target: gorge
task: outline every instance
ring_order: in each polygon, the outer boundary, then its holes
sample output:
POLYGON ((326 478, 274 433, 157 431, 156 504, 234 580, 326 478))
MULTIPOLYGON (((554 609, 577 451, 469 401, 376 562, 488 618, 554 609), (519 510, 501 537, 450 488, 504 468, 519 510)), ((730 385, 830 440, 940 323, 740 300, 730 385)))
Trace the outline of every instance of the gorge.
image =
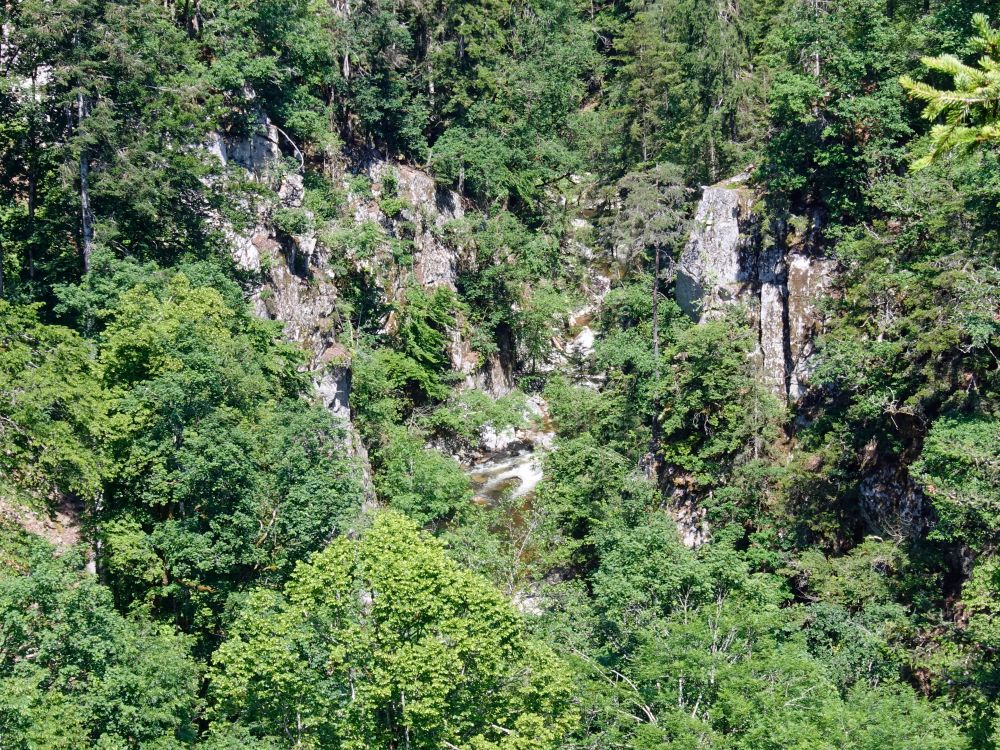
POLYGON ((254 0, 9 0, 0 18, 0 750, 975 750, 1000 747, 1000 149, 1000 3, 965 0, 884 3, 873 0, 511 0, 254 0))

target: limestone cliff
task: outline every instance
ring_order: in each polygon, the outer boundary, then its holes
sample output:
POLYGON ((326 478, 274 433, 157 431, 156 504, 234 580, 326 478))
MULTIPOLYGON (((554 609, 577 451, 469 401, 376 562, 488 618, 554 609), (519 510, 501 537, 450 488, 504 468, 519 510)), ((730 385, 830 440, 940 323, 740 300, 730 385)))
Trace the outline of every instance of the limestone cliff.
POLYGON ((751 208, 754 195, 745 185, 746 176, 739 176, 715 186, 705 187, 694 218, 694 225, 683 253, 676 280, 676 298, 680 307, 694 319, 703 320, 730 303, 746 299, 757 281, 757 257, 759 243, 756 217, 751 208))
MULTIPOLYGON (((677 302, 694 320, 701 321, 723 314, 730 305, 742 305, 757 336, 755 356, 761 378, 780 398, 795 402, 808 390, 816 337, 823 325, 822 299, 830 293, 836 262, 818 254, 785 226, 775 226, 766 241, 759 216, 753 208, 758 199, 744 175, 704 189, 691 234, 679 263, 676 287, 677 302)), ((879 457, 874 441, 862 455, 858 497, 859 509, 871 530, 897 540, 917 535, 926 527, 927 513, 921 489, 909 475, 904 463, 879 457)), ((704 523, 682 488, 675 491, 675 515, 686 542, 695 547, 705 538, 704 523)))
MULTIPOLYGON (((262 185, 264 198, 249 209, 250 225, 238 228, 219 217, 215 217, 237 264, 259 281, 251 302, 260 316, 282 322, 287 338, 304 346, 318 395, 327 409, 349 422, 352 373, 350 327, 343 311, 342 290, 355 284, 359 274, 365 276, 388 305, 400 299, 407 285, 414 282, 427 289, 444 287, 455 291, 463 249, 444 240, 447 223, 465 216, 461 196, 436 184, 430 175, 409 165, 388 160, 373 150, 345 151, 334 160, 327 176, 343 203, 337 208, 345 231, 367 226, 376 227, 379 239, 373 252, 360 253, 348 248, 331 246, 307 205, 303 176, 280 150, 282 135, 265 114, 260 113, 251 134, 232 137, 216 132, 205 146, 219 161, 262 185), (408 258, 402 262, 393 255, 393 246, 406 248, 408 258), (295 222, 280 222, 282 215, 295 217, 295 222)), ((500 342, 499 352, 483 360, 471 349, 461 319, 451 333, 451 363, 454 370, 465 375, 468 387, 479 387, 497 397, 513 389, 514 342, 500 342)), ((381 331, 389 333, 396 322, 391 314, 381 318, 381 331)), ((364 451, 359 439, 352 437, 352 450, 364 451)))
POLYGON ((702 321, 723 314, 728 306, 742 305, 757 336, 756 358, 761 378, 781 399, 797 400, 807 388, 814 337, 822 323, 820 302, 828 290, 834 268, 834 262, 793 246, 786 238, 764 242, 760 217, 753 207, 758 197, 747 184, 747 175, 741 175, 716 185, 705 188, 696 212, 693 228, 680 260, 676 284, 676 301, 694 320, 702 321))

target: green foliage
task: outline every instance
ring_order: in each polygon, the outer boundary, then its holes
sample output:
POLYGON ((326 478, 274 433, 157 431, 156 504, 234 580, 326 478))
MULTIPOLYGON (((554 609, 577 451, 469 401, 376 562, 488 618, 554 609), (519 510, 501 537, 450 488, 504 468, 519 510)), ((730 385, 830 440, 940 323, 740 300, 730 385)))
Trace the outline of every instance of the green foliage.
POLYGON ((780 411, 776 400, 755 377, 749 357, 752 341, 746 328, 734 326, 732 320, 719 320, 691 327, 681 333, 665 355, 671 365, 661 398, 663 409, 660 419, 663 433, 661 453, 665 461, 691 474, 699 484, 711 484, 733 460, 759 456, 773 437, 780 411))
POLYGON ((59 495, 73 493, 89 501, 95 500, 100 488, 101 464, 97 443, 104 412, 99 370, 91 349, 77 333, 64 327, 45 325, 39 321, 37 307, 17 306, 0 299, 0 465, 4 483, 22 489, 43 501, 59 495))
POLYGON ((920 458, 913 466, 914 473, 923 484, 934 505, 938 521, 933 536, 950 541, 961 541, 979 548, 992 543, 999 530, 996 522, 1000 501, 1000 420, 983 415, 957 415, 943 417, 934 422, 924 443, 920 458))
POLYGON ((586 433, 578 437, 561 441, 553 452, 547 455, 544 462, 545 478, 538 488, 535 503, 544 516, 547 564, 554 566, 572 565, 585 568, 593 564, 594 534, 608 517, 651 501, 652 486, 634 470, 625 457, 598 442, 593 435, 586 433))
POLYGON ((922 58, 921 62, 929 69, 952 77, 953 91, 940 90, 928 84, 915 81, 910 76, 904 76, 899 80, 910 96, 926 103, 921 116, 932 123, 943 116, 945 122, 934 126, 931 132, 931 147, 926 155, 913 162, 913 169, 924 168, 950 150, 991 143, 1000 139, 1000 31, 993 29, 986 14, 978 13, 972 17, 972 24, 978 35, 970 39, 970 46, 984 53, 975 67, 967 65, 953 55, 922 58))
POLYGON ((695 747, 709 737, 715 746, 738 748, 831 747, 876 748, 889 741, 899 748, 928 745, 947 749, 967 746, 946 715, 900 684, 891 658, 883 671, 869 672, 870 680, 841 691, 836 684, 851 657, 863 663, 845 670, 855 676, 879 661, 885 643, 873 626, 885 627, 886 613, 872 609, 845 631, 837 629, 852 621, 846 610, 808 609, 803 631, 799 608, 783 606, 788 596, 776 577, 750 573, 734 547, 721 540, 695 553, 681 546, 673 520, 661 511, 643 515, 611 517, 595 540, 598 564, 590 579, 595 597, 586 604, 556 589, 551 594, 554 607, 546 616, 545 630, 579 629, 591 653, 574 646, 578 691, 583 711, 581 741, 622 744, 631 747, 695 747))
POLYGON ((430 294, 414 285, 407 289, 403 302, 395 310, 394 348, 359 352, 353 363, 352 407, 363 434, 371 442, 379 442, 393 425, 411 414, 415 407, 446 398, 449 393, 450 333, 457 324, 457 316, 462 309, 453 292, 441 287, 430 294))
POLYGON ((460 269, 457 285, 460 298, 465 304, 472 333, 471 343, 476 351, 485 356, 502 350, 511 360, 516 357, 514 350, 518 341, 530 342, 531 350, 529 356, 537 358, 548 352, 549 347, 546 338, 557 324, 560 313, 567 312, 571 295, 556 282, 564 272, 558 239, 549 233, 532 231, 512 214, 504 212, 495 217, 471 216, 449 224, 445 236, 457 245, 466 247, 474 262, 460 269))
POLYGON ((303 209, 283 208, 279 208, 275 213, 272 219, 276 228, 277 229, 287 235, 301 235, 306 233, 312 229, 312 223, 309 215, 303 209))
POLYGON ((37 544, 37 539, 11 519, 2 519, 0 523, 0 573, 15 573, 22 572, 27 569, 31 554, 37 544))
MULTIPOLYGON (((601 335, 595 345, 595 357, 599 367, 607 373, 607 382, 601 394, 602 414, 589 425, 603 440, 616 445, 618 451, 638 459, 637 450, 646 452, 651 436, 651 428, 655 415, 655 399, 659 386, 655 378, 657 362, 652 352, 651 297, 652 278, 642 275, 629 283, 611 290, 603 301, 599 319, 601 335)), ((662 300, 659 307, 661 344, 673 340, 689 321, 672 300, 662 300)))
POLYGON ((780 19, 775 21, 766 46, 775 76, 768 95, 771 133, 763 147, 763 162, 758 170, 771 192, 769 199, 779 216, 794 207, 809 207, 812 212, 821 212, 823 224, 851 223, 864 220, 868 215, 866 188, 875 179, 890 172, 903 160, 903 141, 912 132, 903 114, 903 94, 897 74, 906 67, 905 25, 870 0, 853 0, 829 5, 788 2, 780 19))
MULTIPOLYGON (((449 332, 454 328, 460 305, 453 292, 441 287, 430 294, 413 285, 407 289, 404 302, 396 311, 395 348, 359 353, 353 364, 352 406, 356 421, 370 448, 372 461, 376 468, 375 483, 379 496, 391 507, 398 509, 422 524, 447 518, 467 504, 472 497, 468 480, 454 459, 426 446, 427 437, 421 429, 403 427, 399 423, 425 404, 446 398, 450 392, 447 382, 450 367, 449 332)), ((447 408, 440 415, 430 417, 427 427, 441 429, 448 423, 447 408)))
POLYGON ((409 742, 412 748, 438 748, 445 744, 486 748, 557 748, 564 733, 573 726, 570 688, 565 669, 549 650, 527 639, 512 606, 485 583, 447 558, 440 546, 399 516, 380 512, 357 540, 340 539, 299 567, 281 595, 263 591, 252 596, 217 655, 211 675, 213 730, 222 730, 227 722, 243 723, 254 736, 280 738, 314 748, 385 746, 409 742))
POLYGON ((545 362, 552 351, 552 341, 561 327, 565 327, 565 320, 572 306, 571 298, 547 285, 533 288, 516 317, 516 336, 534 370, 539 361, 545 362))
POLYGON ((426 428, 448 441, 474 443, 478 441, 483 430, 487 428, 498 434, 509 427, 517 428, 525 426, 528 404, 524 394, 516 390, 507 395, 495 400, 481 390, 473 389, 462 391, 434 410, 424 421, 426 428))
POLYGON ((633 529, 625 525, 621 519, 606 525, 596 537, 600 564, 592 577, 595 605, 601 619, 603 632, 607 644, 614 649, 626 649, 646 626, 680 606, 695 606, 700 602, 709 601, 712 595, 712 583, 699 568, 697 561, 683 546, 678 536, 676 524, 665 513, 652 513, 635 519, 641 522, 633 529))
POLYGON ((311 212, 320 221, 330 221, 338 218, 340 210, 345 201, 345 197, 342 191, 337 190, 333 183, 323 175, 310 171, 303 176, 305 195, 303 200, 304 208, 311 212))
POLYGON ((0 651, 0 728, 5 748, 71 748, 87 746, 113 748, 181 748, 196 737, 194 721, 198 702, 199 669, 188 653, 188 641, 171 633, 171 629, 128 621, 114 610, 110 593, 91 576, 78 569, 80 562, 75 556, 53 557, 49 549, 37 542, 26 573, 0 572, 0 630, 3 634, 0 651))
POLYGON ((14 85, 3 92, 6 130, 0 161, 6 196, 14 205, 4 222, 3 243, 8 252, 18 255, 21 278, 28 288, 41 288, 77 275, 81 257, 92 252, 80 230, 81 200, 88 195, 94 243, 117 253, 173 261, 185 255, 213 256, 217 237, 208 220, 209 212, 226 204, 222 194, 208 189, 219 170, 213 159, 197 146, 204 142, 217 100, 205 81, 205 67, 189 37, 175 21, 172 10, 156 3, 31 2, 18 3, 3 12, 14 69, 8 71, 12 81, 29 81, 27 92, 14 85))
POLYGON ((468 505, 472 497, 468 478, 454 459, 433 448, 425 447, 423 436, 408 431, 401 426, 391 430, 377 450, 377 461, 380 469, 376 477, 376 488, 379 496, 386 504, 422 525, 448 518, 468 505))
POLYGON ((443 72, 441 112, 451 126, 434 143, 430 167, 442 179, 490 206, 521 204, 533 210, 547 185, 569 175, 579 165, 578 156, 569 145, 574 130, 573 113, 585 97, 587 76, 597 62, 584 20, 578 16, 572 3, 561 0, 546 0, 516 4, 461 2, 450 5, 445 26, 451 34, 431 57, 443 72), (459 65, 449 64, 449 56, 457 56, 459 65))
MULTIPOLYGON (((552 561, 551 551, 554 540, 549 537, 550 532, 556 531, 548 521, 546 508, 508 492, 489 504, 473 503, 466 506, 453 523, 442 529, 438 536, 447 544, 448 554, 465 568, 488 579, 505 595, 513 598, 531 611, 533 597, 537 590, 537 581, 546 574, 552 561)), ((558 645, 557 641, 549 640, 552 646, 558 645)))
POLYGON ((748 2, 718 13, 710 5, 692 0, 655 0, 627 5, 627 15, 611 39, 611 80, 608 94, 611 150, 603 156, 605 169, 615 176, 632 166, 671 162, 682 166, 688 184, 715 183, 738 167, 765 131, 759 106, 763 81, 749 72, 762 64, 759 48, 780 4, 771 2, 748 2))
POLYGON ((685 220, 685 192, 676 166, 669 164, 659 164, 643 172, 629 173, 615 184, 619 205, 606 222, 607 243, 613 248, 625 273, 634 270, 636 265, 645 266, 652 252, 676 251, 687 237, 687 224, 685 220))
MULTIPOLYGON (((859 469, 867 454, 881 461, 903 460, 910 464, 921 452, 925 434, 941 415, 966 415, 974 422, 995 410, 995 350, 997 337, 994 253, 997 167, 993 158, 956 158, 913 173, 881 181, 875 205, 884 215, 868 229, 861 227, 846 233, 836 249, 844 268, 837 281, 838 297, 830 303, 831 323, 820 342, 815 380, 835 395, 814 412, 815 420, 802 435, 804 444, 814 451, 825 468, 810 480, 846 498, 856 491, 859 469)), ((951 528, 944 536, 981 540, 986 527, 951 528)), ((946 502, 942 510, 959 508, 946 502)))
POLYGON ((407 205, 402 199, 395 197, 384 197, 379 202, 379 207, 386 216, 391 217, 397 217, 407 205))
POLYGON ((450 364, 448 349, 450 332, 457 324, 456 318, 461 308, 453 292, 444 287, 438 287, 430 294, 415 285, 407 289, 404 302, 397 310, 398 320, 395 335, 398 351, 415 365, 412 371, 414 377, 410 382, 418 388, 425 398, 439 400, 447 394, 443 377, 450 364))
POLYGON ((295 352, 273 341, 274 330, 250 317, 245 307, 229 308, 215 289, 195 286, 179 273, 158 285, 138 286, 122 295, 106 318, 109 324, 100 337, 100 357, 107 394, 108 418, 105 446, 108 464, 99 518, 100 534, 108 553, 103 563, 113 577, 112 586, 121 605, 143 602, 155 611, 202 632, 214 628, 229 595, 252 582, 281 580, 295 561, 324 543, 332 533, 348 528, 360 504, 360 490, 344 451, 344 434, 326 413, 312 409, 296 397, 303 385, 295 352))
POLYGON ((826 557, 817 550, 807 550, 795 563, 795 584, 808 604, 803 613, 805 633, 810 651, 827 664, 831 678, 843 692, 860 683, 872 687, 899 679, 904 668, 906 639, 911 638, 914 627, 907 607, 900 603, 912 572, 904 552, 891 543, 868 539, 844 557, 826 557))

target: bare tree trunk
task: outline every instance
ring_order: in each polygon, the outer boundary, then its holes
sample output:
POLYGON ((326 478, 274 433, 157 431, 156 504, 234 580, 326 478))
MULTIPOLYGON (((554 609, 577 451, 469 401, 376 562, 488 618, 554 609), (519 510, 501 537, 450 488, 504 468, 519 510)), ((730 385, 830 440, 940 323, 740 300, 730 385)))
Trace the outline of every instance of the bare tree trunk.
MULTIPOLYGON (((82 252, 83 268, 85 273, 89 272, 93 245, 93 217, 91 207, 89 189, 89 156, 86 146, 81 147, 79 166, 82 231, 82 252)), ((78 93, 77 101, 78 113, 78 130, 82 129, 83 122, 86 116, 86 110, 85 101, 82 93, 78 93)))
MULTIPOLYGON (((818 45, 813 54, 813 74, 815 78, 819 79, 821 74, 821 59, 818 45)), ((812 8, 814 12, 814 16, 818 18, 825 10, 825 3, 821 0, 812 0, 812 8)))
POLYGON ((35 274, 34 245, 35 219, 37 196, 37 180, 34 154, 31 159, 31 166, 28 177, 28 225, 30 236, 27 246, 28 276, 33 281, 35 274))
POLYGON ((714 135, 710 134, 709 137, 709 153, 710 175, 710 179, 713 184, 719 180, 719 170, 714 135))
POLYGON ((653 466, 657 465, 655 459, 659 437, 659 424, 660 414, 659 401, 660 367, 659 325, 658 312, 661 249, 658 243, 654 248, 654 271, 652 285, 652 339, 654 366, 654 378, 653 413, 650 441, 650 454, 653 458, 653 466))
MULTIPOLYGON (((35 231, 35 220, 37 200, 38 166, 38 155, 41 148, 33 116, 29 143, 30 155, 28 161, 28 225, 30 236, 27 246, 28 276, 30 281, 35 278, 34 239, 35 231)), ((38 67, 32 71, 32 99, 37 103, 40 99, 37 87, 38 67)))
POLYGON ((658 300, 659 294, 658 289, 660 277, 660 248, 657 244, 654 251, 654 271, 652 287, 652 338, 654 362, 654 380, 658 385, 660 376, 659 343, 658 306, 658 300))

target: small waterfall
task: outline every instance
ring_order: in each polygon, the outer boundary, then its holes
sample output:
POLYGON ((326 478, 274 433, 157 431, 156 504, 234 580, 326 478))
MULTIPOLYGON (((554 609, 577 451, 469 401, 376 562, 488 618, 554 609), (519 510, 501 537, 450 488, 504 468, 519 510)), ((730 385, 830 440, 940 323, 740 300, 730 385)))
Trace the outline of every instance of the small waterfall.
POLYGON ((543 477, 543 464, 545 453, 552 448, 554 434, 548 416, 547 404, 541 396, 533 395, 528 398, 528 407, 531 417, 531 425, 517 429, 509 428, 498 433, 490 431, 485 437, 481 446, 487 450, 465 465, 465 470, 470 479, 477 501, 493 506, 508 492, 512 498, 529 497, 543 477))
POLYGON ((494 504, 508 491, 514 498, 526 496, 532 493, 542 478, 543 451, 538 451, 533 446, 491 454, 467 469, 474 490, 478 499, 490 505, 494 504))

